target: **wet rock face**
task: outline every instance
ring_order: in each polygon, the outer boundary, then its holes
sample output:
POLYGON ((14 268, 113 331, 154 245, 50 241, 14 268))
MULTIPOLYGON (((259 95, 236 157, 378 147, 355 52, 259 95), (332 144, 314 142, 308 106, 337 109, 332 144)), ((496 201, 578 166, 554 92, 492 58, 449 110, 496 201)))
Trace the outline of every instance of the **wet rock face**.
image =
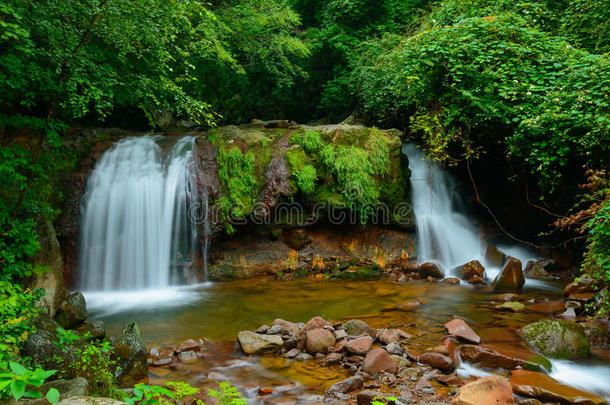
POLYGON ((583 327, 577 323, 569 321, 547 320, 543 320, 525 326, 520 332, 529 345, 541 353, 550 357, 562 359, 570 359, 583 358, 588 356, 590 351, 590 346, 583 327))
POLYGON ((447 356, 440 353, 434 352, 428 352, 419 357, 419 362, 430 365, 431 367, 439 369, 445 371, 450 371, 455 368, 453 362, 450 357, 447 356))
POLYGON ((564 385, 547 375, 535 372, 523 370, 513 370, 509 381, 515 393, 528 397, 533 397, 545 401, 549 401, 570 404, 577 404, 590 405, 607 404, 606 400, 589 393, 573 388, 564 385))
POLYGON ((422 278, 432 277, 435 278, 444 278, 444 271, 435 263, 427 262, 420 265, 419 269, 419 273, 422 278))
POLYGON ((74 292, 67 297, 61 304, 54 318, 59 325, 64 328, 74 328, 84 323, 88 316, 85 298, 81 292, 74 292))
POLYGON ((65 361, 70 362, 73 358, 73 353, 70 351, 63 351, 54 343, 59 340, 57 333, 58 324, 52 319, 45 314, 41 314, 34 322, 36 329, 35 333, 29 334, 21 355, 31 358, 46 369, 58 369, 65 361))
POLYGON ((503 253, 496 248, 493 244, 488 244, 485 254, 485 262, 493 266, 499 267, 503 265, 506 257, 503 253))
POLYGON ((462 277, 461 275, 462 280, 469 281, 474 278, 474 280, 484 279, 485 269, 481 263, 477 260, 473 260, 461 266, 462 277))
POLYGON ((498 376, 485 377, 467 384, 460 388, 457 394, 452 401, 452 405, 510 405, 514 404, 513 391, 511 385, 505 378, 498 376))
POLYGON ((352 354, 359 355, 363 355, 367 353, 370 349, 373 343, 373 338, 369 336, 362 336, 348 341, 345 347, 348 352, 352 354))
POLYGON ((444 326, 447 330, 450 335, 454 336, 463 341, 471 343, 478 344, 481 342, 481 338, 472 330, 464 320, 456 318, 451 321, 446 323, 444 326))
POLYGON ((499 275, 496 278, 493 283, 494 290, 499 291, 519 291, 525 282, 525 278, 523 274, 521 261, 510 256, 499 275))
POLYGON ((116 353, 119 367, 117 379, 120 385, 133 385, 148 375, 147 354, 146 346, 143 340, 137 323, 133 322, 124 325, 121 336, 116 346, 116 353))
POLYGON ((306 332, 306 347, 307 351, 311 354, 322 353, 328 353, 330 347, 335 346, 335 338, 332 332, 326 329, 318 328, 306 332))

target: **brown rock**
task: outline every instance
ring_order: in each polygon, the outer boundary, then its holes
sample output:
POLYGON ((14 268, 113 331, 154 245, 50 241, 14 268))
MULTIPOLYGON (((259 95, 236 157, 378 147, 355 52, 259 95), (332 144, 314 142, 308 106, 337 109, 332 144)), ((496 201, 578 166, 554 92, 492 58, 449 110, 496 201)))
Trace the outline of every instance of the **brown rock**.
POLYGON ((358 375, 338 382, 332 385, 326 393, 330 396, 335 396, 338 394, 343 394, 357 390, 363 387, 364 382, 362 377, 358 375))
POLYGON ((564 296, 568 296, 572 294, 584 293, 588 293, 595 292, 595 286, 594 282, 590 277, 584 276, 585 277, 580 277, 578 281, 575 280, 574 282, 567 285, 564 291, 564 296))
POLYGON ((464 385, 458 392, 452 401, 452 405, 510 405, 514 404, 514 399, 511 385, 505 378, 498 376, 489 376, 464 385))
POLYGON ((468 281, 470 284, 477 285, 482 285, 486 284, 486 282, 484 278, 480 276, 474 275, 476 276, 472 276, 468 281))
POLYGON ((374 375, 380 372, 388 372, 394 374, 398 373, 398 365, 389 353, 382 348, 377 348, 368 352, 364 360, 363 366, 363 370, 370 375, 374 375))
POLYGON ((565 301, 561 300, 553 300, 551 301, 547 301, 529 305, 526 306, 526 310, 540 313, 545 314, 557 313, 565 311, 566 308, 565 301))
POLYGON ((484 277, 485 268, 481 264, 478 260, 473 260, 461 266, 462 272, 463 270, 462 277, 463 280, 470 280, 474 276, 478 276, 482 278, 484 277))
POLYGON ((258 394, 262 396, 271 395, 269 394, 273 393, 273 388, 269 387, 260 387, 258 390, 258 394))
POLYGON ((330 353, 322 361, 324 365, 330 365, 339 364, 342 360, 343 356, 339 353, 330 353))
POLYGON ((419 273, 422 278, 432 277, 435 278, 444 278, 444 271, 435 263, 431 262, 427 262, 420 265, 419 273))
POLYGON ((279 319, 275 319, 273 325, 278 325, 282 327, 290 336, 296 336, 299 330, 299 328, 297 324, 287 321, 277 318, 279 319))
POLYGON ((525 361, 518 359, 509 357, 494 350, 477 345, 463 345, 460 350, 461 358, 471 363, 485 367, 497 368, 501 367, 507 369, 513 369, 517 367, 525 367, 526 365, 525 361))
POLYGON ((453 361, 447 356, 440 353, 434 352, 428 352, 419 357, 419 362, 430 365, 431 367, 439 369, 445 371, 449 371, 454 369, 453 361))
POLYGON ((494 290, 499 291, 519 291, 525 282, 525 278, 523 274, 521 261, 513 257, 509 257, 501 272, 497 276, 493 283, 494 290))
POLYGON ((176 353, 179 353, 187 351, 196 351, 202 348, 205 342, 201 339, 196 340, 198 341, 192 339, 188 339, 180 344, 175 350, 176 353))
POLYGON ((443 283, 448 284, 454 285, 459 284, 460 284, 460 279, 454 277, 450 277, 442 280, 443 283))
POLYGON ((333 333, 326 329, 314 329, 306 332, 306 348, 308 352, 312 354, 319 353, 327 353, 330 347, 334 346, 336 342, 333 333))
POLYGON ((528 261, 524 270, 525 275, 529 278, 538 279, 545 279, 549 277, 549 275, 540 262, 536 261, 532 261, 528 261))
POLYGON ((460 340, 472 343, 478 344, 481 342, 481 338, 471 329, 465 321, 459 318, 456 318, 449 322, 444 325, 450 335, 456 336, 460 340))
POLYGON ((364 355, 369 351, 371 347, 373 342, 373 338, 369 336, 364 336, 357 338, 353 339, 347 342, 345 346, 347 352, 358 355, 364 355))
POLYGON ((407 301, 403 303, 390 307, 384 309, 384 311, 403 311, 407 312, 412 311, 418 308, 423 303, 419 300, 415 300, 411 301, 407 301))
POLYGON ((302 332, 306 333, 307 332, 314 329, 321 329, 325 327, 326 326, 332 326, 332 324, 328 321, 320 317, 315 317, 311 319, 303 326, 302 332))
MULTIPOLYGON (((375 391, 367 390, 358 393, 356 398, 357 400, 357 404, 360 405, 370 405, 377 399, 375 398, 383 398, 385 394, 380 391, 375 391)), ((385 403, 385 401, 382 402, 385 403)))
POLYGON ((590 405, 606 404, 606 400, 589 393, 570 387, 563 385, 549 376, 544 374, 531 371, 521 370, 512 370, 511 375, 510 382, 515 392, 523 396, 532 397, 545 401, 558 401, 562 403, 590 405))
POLYGON ((400 334, 398 330, 394 329, 381 329, 378 333, 378 338, 380 342, 384 345, 390 344, 391 343, 398 343, 400 338, 400 334))
POLYGON ((506 256, 500 251, 492 244, 489 244, 486 250, 485 257, 485 262, 493 266, 499 267, 503 265, 506 256))

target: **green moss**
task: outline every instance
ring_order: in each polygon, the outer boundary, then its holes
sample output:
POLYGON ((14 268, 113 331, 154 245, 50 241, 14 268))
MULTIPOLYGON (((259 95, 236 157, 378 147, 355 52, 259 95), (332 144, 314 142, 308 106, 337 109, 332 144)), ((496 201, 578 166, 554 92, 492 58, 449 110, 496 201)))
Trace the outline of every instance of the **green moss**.
POLYGON ((314 153, 319 150, 322 145, 322 141, 320 133, 315 131, 305 131, 304 133, 298 132, 294 133, 290 138, 291 143, 300 145, 308 154, 314 153))
POLYGON ((315 187, 315 183, 317 176, 316 170, 312 165, 307 165, 300 170, 293 173, 296 179, 297 185, 303 194, 310 194, 314 191, 315 187))
POLYGON ((351 266, 346 269, 342 270, 336 270, 331 273, 331 278, 338 279, 360 280, 369 279, 376 279, 381 276, 381 272, 379 268, 373 266, 369 267, 357 267, 351 266))
POLYGON ((544 320, 525 326, 522 330, 522 335, 528 342, 532 346, 543 354, 554 358, 565 359, 582 358, 588 356, 590 351, 590 345, 582 327, 574 322, 553 320, 544 320))
POLYGON ((292 173, 301 170, 306 166, 307 162, 307 156, 302 148, 298 147, 293 149, 288 150, 285 154, 284 157, 290 168, 292 173))

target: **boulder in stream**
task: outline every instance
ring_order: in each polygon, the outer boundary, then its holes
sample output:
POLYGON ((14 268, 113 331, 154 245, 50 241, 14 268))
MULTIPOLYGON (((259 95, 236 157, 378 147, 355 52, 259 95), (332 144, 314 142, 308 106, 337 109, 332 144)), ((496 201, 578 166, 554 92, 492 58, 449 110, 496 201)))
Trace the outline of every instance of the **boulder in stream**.
POLYGON ((444 326, 447 330, 449 334, 454 336, 463 341, 471 343, 478 344, 481 342, 481 338, 475 333, 465 321, 459 318, 456 318, 451 321, 446 323, 444 326))
POLYGON ((376 333, 375 329, 374 329, 364 322, 358 319, 354 319, 349 321, 344 324, 344 327, 348 335, 355 336, 368 335, 375 338, 376 333))
POLYGON ((363 366, 363 370, 370 375, 374 375, 380 372, 387 372, 395 374, 398 372, 398 364, 387 351, 382 348, 375 348, 367 353, 364 359, 363 366))
POLYGON ((461 276, 462 280, 469 281, 472 277, 477 276, 483 278, 485 273, 485 269, 481 263, 477 260, 473 260, 459 267, 461 271, 461 276))
POLYGON ((306 340, 305 342, 307 351, 311 354, 322 353, 328 353, 330 347, 332 347, 335 345, 336 341, 333 333, 327 329, 318 328, 308 331, 306 334, 306 340))
POLYGON ((283 347, 283 339, 278 335, 266 335, 260 334, 250 331, 241 331, 238 335, 238 341, 242 351, 247 354, 261 354, 273 352, 277 352, 283 347))
POLYGON ((71 294, 61 303, 57 312, 54 318, 59 325, 64 328, 73 328, 77 327, 85 322, 88 316, 85 298, 81 292, 78 291, 71 294))
POLYGON ((438 278, 444 278, 444 271, 440 268, 438 264, 431 262, 426 262, 421 265, 419 269, 419 273, 422 279, 429 277, 438 278))
POLYGON ((528 344, 543 354, 550 357, 562 359, 571 359, 589 357, 590 346, 583 327, 575 322, 560 320, 543 320, 524 326, 521 331, 521 334, 528 344))
POLYGON ((568 404, 596 405, 607 404, 606 400, 595 395, 564 385, 547 375, 531 371, 521 370, 513 370, 509 381, 515 393, 528 397, 533 397, 543 401, 550 401, 568 404))
POLYGON ((513 257, 510 257, 501 271, 493 282, 493 288, 497 291, 519 291, 525 282, 525 278, 523 274, 521 261, 513 257))
POLYGON ((492 266, 499 267, 503 265, 506 257, 503 252, 497 249, 495 245, 491 244, 488 244, 485 254, 485 262, 492 266))
POLYGON ((489 376, 477 380, 461 387, 452 401, 452 405, 510 405, 514 404, 514 400, 513 391, 510 383, 505 378, 498 376, 489 376))
POLYGON ((116 353, 119 367, 117 377, 119 384, 124 385, 132 385, 136 383, 140 380, 146 377, 148 373, 147 354, 146 346, 142 338, 138 325, 134 322, 130 322, 123 327, 122 333, 120 339, 117 343, 116 348, 116 353))

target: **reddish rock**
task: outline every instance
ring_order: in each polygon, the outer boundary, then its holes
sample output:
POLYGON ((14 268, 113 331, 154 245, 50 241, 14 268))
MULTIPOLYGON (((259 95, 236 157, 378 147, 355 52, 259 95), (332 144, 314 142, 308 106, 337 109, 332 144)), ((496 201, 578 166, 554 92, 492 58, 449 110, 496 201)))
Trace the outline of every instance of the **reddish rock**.
POLYGON ((498 376, 489 376, 467 384, 461 387, 452 401, 452 405, 514 405, 514 398, 511 384, 505 378, 498 376))
POLYGON ((373 343, 373 338, 369 336, 364 336, 357 338, 353 339, 345 344, 345 349, 346 347, 347 352, 358 355, 363 355, 367 353, 370 349, 373 343))
POLYGON ((258 394, 262 396, 270 395, 273 391, 273 388, 269 387, 260 387, 258 390, 258 394))
POLYGON ((192 339, 188 339, 182 343, 177 347, 176 346, 175 352, 178 353, 189 351, 196 351, 200 350, 203 346, 204 342, 201 338, 196 341, 192 339))
POLYGON ((591 394, 562 384, 547 375, 531 371, 521 370, 513 370, 509 381, 515 393, 528 397, 536 398, 545 401, 557 401, 563 403, 589 405, 607 404, 606 400, 591 394))
POLYGON ((568 296, 572 294, 587 293, 595 292, 595 287, 594 282, 590 277, 584 276, 585 277, 580 277, 578 281, 574 281, 574 282, 567 285, 564 291, 564 296, 568 296))
POLYGON ((277 318, 279 319, 275 319, 273 325, 278 325, 282 327, 290 336, 296 336, 299 330, 299 328, 297 324, 281 319, 277 318))
POLYGON ((430 365, 431 367, 439 369, 445 371, 449 371, 454 369, 453 360, 449 357, 440 353, 434 352, 428 352, 419 357, 419 362, 430 365))
POLYGON ((497 368, 501 367, 507 369, 513 369, 517 367, 525 367, 526 365, 525 361, 507 356, 492 349, 477 345, 463 345, 460 350, 460 354, 462 359, 471 363, 485 367, 497 368))
POLYGON ((323 360, 323 364, 326 365, 331 365, 338 364, 342 361, 343 357, 341 354, 337 353, 329 353, 323 360))
POLYGON ((443 283, 448 284, 454 285, 459 284, 460 284, 460 279, 454 277, 450 277, 442 280, 443 283))
POLYGON ((459 318, 456 318, 449 322, 444 325, 450 335, 456 336, 460 340, 472 343, 478 344, 481 342, 481 338, 471 329, 465 321, 459 318))
POLYGON ((431 262, 427 262, 422 264, 419 268, 419 273, 422 278, 432 277, 435 278, 444 278, 444 271, 435 263, 431 262))
POLYGON ((454 341, 450 338, 445 338, 441 343, 441 344, 429 350, 432 352, 434 352, 442 354, 451 357, 451 359, 455 361, 456 357, 455 356, 455 346, 454 341))
POLYGON ((389 353, 382 348, 377 348, 368 352, 364 360, 363 365, 363 370, 370 375, 374 375, 380 372, 387 372, 395 374, 398 372, 398 365, 389 353))
POLYGON ((306 348, 308 352, 312 354, 319 353, 327 353, 330 347, 334 346, 336 342, 333 333, 326 329, 314 329, 306 332, 306 348))
POLYGON ((320 317, 314 317, 305 324, 302 330, 302 332, 306 333, 307 332, 314 329, 322 329, 326 326, 332 326, 332 324, 328 321, 320 317))
POLYGON ((540 313, 545 314, 557 313, 565 311, 566 308, 565 301, 561 300, 554 300, 550 301, 547 301, 529 305, 526 306, 526 310, 540 313))
POLYGON ((523 274, 521 261, 513 257, 509 257, 501 272, 497 276, 493 283, 494 290, 499 291, 519 291, 525 282, 525 278, 523 274))
POLYGON ((463 270, 462 277, 463 280, 470 280, 474 276, 478 276, 482 278, 484 277, 485 268, 481 264, 478 260, 473 260, 461 266, 462 272, 463 270))
POLYGON ((398 343, 400 338, 400 334, 398 330, 394 329, 381 329, 378 333, 378 338, 380 342, 384 345, 390 344, 391 343, 398 343))
POLYGON ((607 350, 599 348, 591 348, 590 353, 594 356, 598 358, 607 362, 610 362, 610 350, 607 350))
POLYGON ((362 388, 364 384, 363 378, 358 375, 338 382, 332 385, 326 393, 332 397, 337 396, 337 394, 345 394, 362 388))
POLYGON ((476 276, 472 276, 468 281, 468 283, 475 285, 482 285, 486 284, 486 282, 484 278, 480 276, 474 275, 476 276))
POLYGON ((394 266, 399 268, 402 272, 407 273, 418 272, 419 268, 419 265, 415 261, 411 261, 407 258, 402 258, 398 257, 400 258, 395 259, 393 263, 392 263, 394 266))

